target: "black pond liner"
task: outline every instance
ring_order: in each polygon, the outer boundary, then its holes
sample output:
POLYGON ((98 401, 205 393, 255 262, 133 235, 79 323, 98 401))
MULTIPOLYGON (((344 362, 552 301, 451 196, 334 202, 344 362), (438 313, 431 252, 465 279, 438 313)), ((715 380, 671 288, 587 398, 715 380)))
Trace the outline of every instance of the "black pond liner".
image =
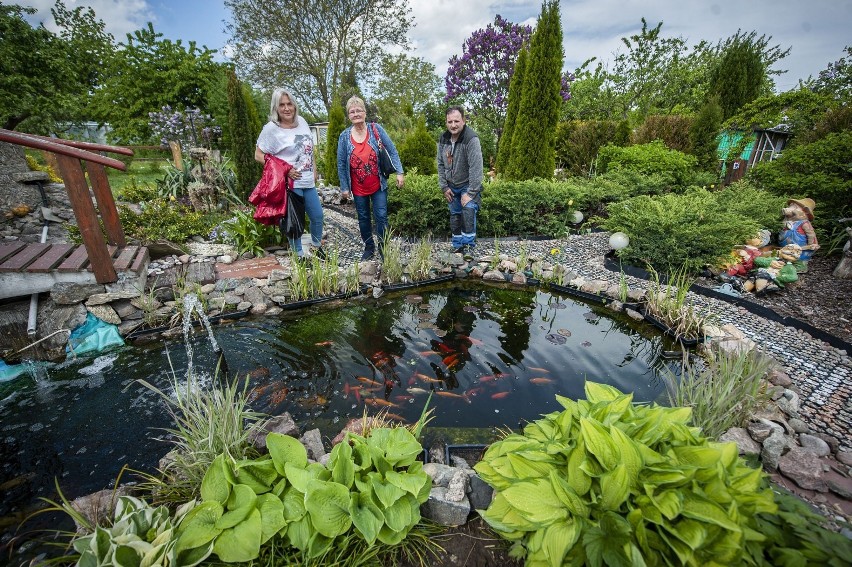
POLYGON ((463 459, 471 466, 479 462, 482 458, 488 446, 483 444, 459 444, 455 445, 447 445, 445 448, 445 464, 452 465, 451 457, 455 456, 463 459))
MULTIPOLYGON (((141 330, 135 330, 129 333, 125 338, 125 340, 133 340, 147 336, 161 333, 172 328, 168 326, 160 326, 158 327, 141 330)), ((239 319, 246 316, 250 313, 250 309, 237 311, 216 315, 208 318, 209 323, 214 323, 225 320, 235 319, 239 319)), ((202 324, 200 320, 195 320, 192 327, 200 327, 202 324)))
MULTIPOLYGON (((781 315, 770 308, 748 300, 743 297, 736 297, 694 283, 688 290, 697 294, 723 301, 741 307, 754 314, 775 322, 806 332, 812 337, 822 341, 837 349, 844 350, 852 355, 852 343, 847 342, 842 339, 795 318, 781 315)), ((651 280, 650 274, 644 269, 629 265, 623 265, 616 259, 611 251, 604 257, 604 265, 609 271, 620 272, 642 279, 651 280)), ((665 274, 660 274, 660 283, 668 283, 665 274)))
POLYGON ((682 335, 679 334, 665 323, 656 317, 648 313, 643 308, 638 311, 643 315, 644 319, 671 337, 677 340, 682 345, 685 347, 694 347, 704 342, 704 337, 694 338, 686 338, 682 335))
POLYGON ((424 286, 451 281, 456 278, 455 274, 448 274, 434 278, 407 283, 389 284, 382 287, 385 292, 390 292, 411 289, 424 286))
POLYGON ((577 288, 559 285, 552 283, 549 286, 551 291, 562 293, 573 296, 596 303, 605 305, 611 302, 613 300, 606 296, 583 291, 577 288))
POLYGON ((363 287, 362 290, 357 291, 308 299, 300 301, 284 303, 278 303, 278 306, 283 310, 296 310, 308 307, 314 305, 335 300, 347 299, 363 294, 363 287))

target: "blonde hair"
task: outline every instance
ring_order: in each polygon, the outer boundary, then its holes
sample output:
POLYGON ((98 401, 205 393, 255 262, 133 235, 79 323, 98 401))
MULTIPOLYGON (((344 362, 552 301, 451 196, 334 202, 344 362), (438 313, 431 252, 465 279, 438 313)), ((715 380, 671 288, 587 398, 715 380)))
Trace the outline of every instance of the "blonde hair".
POLYGON ((272 93, 269 118, 270 121, 276 124, 280 124, 280 119, 277 108, 282 96, 287 96, 294 106, 295 113, 294 114, 294 120, 298 121, 298 105, 296 100, 290 92, 283 88, 276 88, 272 93))
POLYGON ((366 112, 366 105, 363 99, 355 95, 348 99, 346 106, 346 110, 347 114, 352 107, 358 106, 366 112))

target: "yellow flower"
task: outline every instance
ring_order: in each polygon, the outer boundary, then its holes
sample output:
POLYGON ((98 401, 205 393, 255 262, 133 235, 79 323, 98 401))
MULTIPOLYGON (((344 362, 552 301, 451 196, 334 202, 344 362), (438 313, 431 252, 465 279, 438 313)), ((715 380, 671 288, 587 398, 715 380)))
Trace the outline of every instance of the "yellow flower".
POLYGON ((551 255, 555 255, 559 253, 561 251, 557 248, 554 248, 550 251, 551 255))
POLYGON ((177 198, 173 195, 170 195, 170 201, 175 201, 176 199, 177 198))
POLYGON ((568 207, 569 206, 573 205, 573 199, 569 199, 568 203, 568 207))

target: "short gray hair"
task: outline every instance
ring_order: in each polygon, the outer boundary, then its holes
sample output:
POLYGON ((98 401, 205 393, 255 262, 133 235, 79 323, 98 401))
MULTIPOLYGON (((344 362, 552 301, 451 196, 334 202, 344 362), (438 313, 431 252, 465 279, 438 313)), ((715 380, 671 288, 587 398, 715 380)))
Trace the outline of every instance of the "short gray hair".
POLYGON ((347 114, 352 107, 357 106, 361 107, 366 113, 366 105, 364 100, 356 95, 354 95, 347 100, 346 106, 346 110, 347 114))
POLYGON ((277 108, 282 96, 287 96, 294 106, 295 112, 294 118, 297 119, 299 114, 297 101, 288 90, 279 87, 274 90, 272 94, 270 109, 269 120, 278 125, 280 121, 277 108))

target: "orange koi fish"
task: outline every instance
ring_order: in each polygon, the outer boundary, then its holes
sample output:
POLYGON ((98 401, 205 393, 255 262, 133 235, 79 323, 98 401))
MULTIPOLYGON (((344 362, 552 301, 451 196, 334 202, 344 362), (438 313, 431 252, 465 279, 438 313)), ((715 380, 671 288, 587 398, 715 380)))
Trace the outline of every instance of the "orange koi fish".
POLYGON ((288 388, 282 388, 273 392, 270 398, 271 403, 277 405, 284 401, 288 393, 288 388))
POLYGON ((422 351, 418 351, 421 356, 427 356, 436 355, 440 354, 433 350, 426 350, 422 351))
POLYGON ((383 414, 384 418, 405 423, 407 421, 403 417, 393 413, 387 413, 383 414))
POLYGON ((389 401, 379 398, 365 398, 363 403, 375 406, 390 407, 399 408, 399 405, 389 401))
POLYGON ((550 371, 546 369, 538 367, 528 367, 528 369, 533 371, 545 373, 550 373, 550 371))
POLYGON ((474 388, 469 388, 465 393, 464 395, 469 397, 472 396, 476 396, 480 394, 484 391, 484 388, 480 387, 472 387, 474 388))
POLYGON ((326 340, 328 341, 323 341, 315 343, 315 346, 326 347, 335 345, 334 344, 334 342, 330 340, 326 340))
POLYGON ((439 379, 431 377, 419 372, 415 372, 413 376, 424 382, 429 383, 443 383, 443 381, 439 379))
POLYGON ((543 377, 536 377, 528 379, 531 384, 543 385, 541 384, 551 384, 555 382, 554 380, 549 378, 543 377))
POLYGON ((249 372, 247 377, 250 379, 256 379, 270 376, 270 372, 269 368, 265 367, 259 367, 249 372))
POLYGON ((479 377, 477 381, 481 383, 486 383, 493 382, 499 379, 498 378, 498 377, 494 375, 487 375, 479 377))
POLYGON ((401 402, 408 401, 414 399, 414 395, 410 395, 400 394, 401 395, 396 395, 393 397, 394 401, 401 402))
POLYGON ((449 368, 453 367, 455 365, 459 362, 460 353, 456 353, 447 356, 443 358, 442 362, 449 368))
POLYGON ((503 373, 499 373, 495 374, 496 377, 501 379, 514 377, 513 376, 513 374, 509 373, 501 372, 503 373))
POLYGON ((417 395, 424 395, 429 393, 430 392, 422 388, 416 387, 410 387, 406 389, 409 393, 417 395))
POLYGON ((444 343, 437 343, 434 347, 446 354, 452 354, 454 351, 454 349, 448 345, 444 343))
POLYGON ((384 384, 376 381, 370 378, 362 376, 357 376, 356 379, 361 382, 370 386, 380 387, 384 387, 384 384))
POLYGON ((493 399, 502 399, 508 396, 511 392, 506 391, 504 392, 499 392, 491 395, 490 397, 493 399))
POLYGON ((468 403, 472 403, 467 397, 466 395, 454 393, 455 392, 442 391, 440 390, 435 392, 436 395, 448 398, 461 399, 468 403))

